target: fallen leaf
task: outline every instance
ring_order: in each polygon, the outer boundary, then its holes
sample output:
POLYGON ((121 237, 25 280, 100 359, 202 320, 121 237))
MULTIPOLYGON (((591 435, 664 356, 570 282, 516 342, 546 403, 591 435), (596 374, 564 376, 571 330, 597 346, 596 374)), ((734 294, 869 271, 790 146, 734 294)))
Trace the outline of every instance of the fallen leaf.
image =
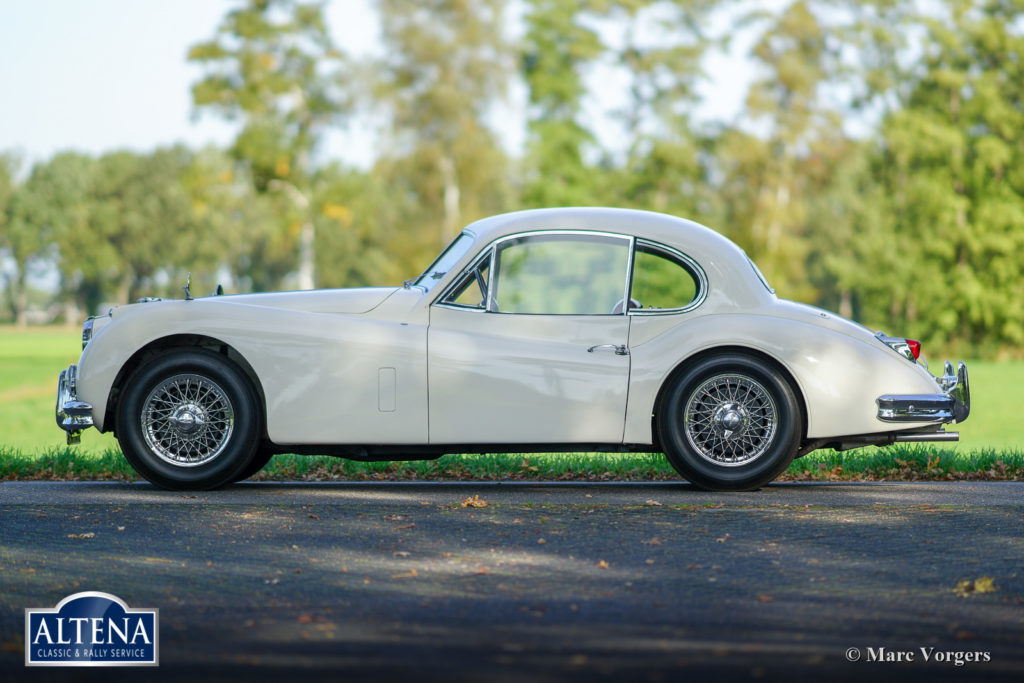
POLYGON ((313 622, 313 616, 307 613, 303 613, 305 614, 300 614, 297 618, 297 623, 309 623, 313 622))
POLYGON ((88 532, 80 534, 68 534, 67 538, 74 539, 89 539, 94 538, 96 534, 92 532, 88 532))
POLYGON ((405 578, 413 578, 418 576, 418 571, 414 568, 409 571, 410 572, 399 574, 394 575, 390 578, 394 579, 405 578))
POLYGON ((758 602, 766 603, 771 601, 772 603, 773 599, 771 596, 764 594, 760 594, 757 598, 758 602))
POLYGON ((663 504, 656 500, 650 499, 645 501, 645 505, 650 506, 662 506, 663 504))
POLYGON ((309 513, 308 518, 316 520, 318 520, 320 519, 318 515, 314 514, 310 514, 309 513))
POLYGON ((642 542, 647 545, 661 545, 662 541, 657 537, 653 537, 645 541, 642 542))
POLYGON ((392 529, 395 530, 403 530, 412 528, 416 526, 416 524, 414 523, 409 523, 409 524, 397 526, 392 529))
POLYGON ((537 540, 537 544, 542 545, 546 544, 546 540, 543 538, 538 538, 537 540))
POLYGON ((953 590, 954 594, 960 597, 967 597, 973 594, 993 592, 999 590, 994 584, 994 580, 990 577, 981 577, 973 581, 969 579, 960 581, 953 590))
POLYGON ((482 499, 476 493, 475 495, 462 501, 461 507, 465 508, 467 507, 480 508, 487 507, 488 504, 486 500, 482 499))
POLYGON ((974 591, 978 593, 996 592, 997 588, 994 584, 994 580, 990 577, 982 577, 975 580, 974 585, 974 591))
POLYGON ((604 561, 603 559, 599 561, 597 566, 602 569, 607 569, 609 568, 609 564, 605 559, 604 561))
POLYGON ((725 543, 730 537, 731 539, 731 534, 727 533, 723 536, 715 539, 716 542, 721 543, 725 543))

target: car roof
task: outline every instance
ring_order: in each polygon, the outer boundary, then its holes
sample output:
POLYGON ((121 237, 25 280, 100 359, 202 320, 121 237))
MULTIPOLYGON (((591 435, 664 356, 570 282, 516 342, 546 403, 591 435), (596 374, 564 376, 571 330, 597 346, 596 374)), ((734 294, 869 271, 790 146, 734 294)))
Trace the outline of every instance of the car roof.
POLYGON ((477 244, 489 243, 504 236, 535 230, 585 230, 618 233, 656 241, 686 252, 697 248, 701 251, 716 250, 743 253, 734 243, 719 233, 693 221, 661 213, 641 210, 604 207, 565 207, 525 210, 501 214, 482 219, 467 226, 465 230, 477 238, 477 244))
POLYGON ((621 234, 648 240, 673 248, 694 260, 706 273, 711 291, 721 298, 725 308, 745 309, 762 305, 774 299, 774 294, 762 283, 743 250, 720 233, 693 221, 661 213, 632 209, 601 207, 567 207, 526 210, 496 215, 472 223, 462 231, 473 236, 475 244, 452 270, 461 270, 474 260, 482 248, 504 237, 526 232, 551 230, 568 231, 594 231, 621 234))

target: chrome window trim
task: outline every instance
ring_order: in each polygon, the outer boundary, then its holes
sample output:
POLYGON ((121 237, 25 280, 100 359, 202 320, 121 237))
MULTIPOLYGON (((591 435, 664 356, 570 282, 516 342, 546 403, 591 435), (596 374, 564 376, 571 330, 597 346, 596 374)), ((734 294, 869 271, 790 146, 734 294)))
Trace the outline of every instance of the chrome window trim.
POLYGON ((491 313, 513 315, 611 316, 626 315, 628 298, 624 302, 622 314, 596 314, 506 313, 491 310, 493 299, 492 292, 495 279, 495 266, 497 248, 504 242, 529 237, 555 235, 577 236, 582 235, 604 237, 625 241, 627 245, 627 255, 625 293, 627 297, 631 286, 632 267, 636 238, 630 235, 593 230, 547 229, 526 231, 500 237, 488 244, 472 262, 459 273, 430 305, 456 310, 477 313, 491 313), (485 252, 490 260, 487 297, 487 307, 481 308, 449 303, 444 301, 458 285, 484 258, 485 252))
POLYGON ((463 311, 480 312, 487 312, 490 304, 491 276, 492 272, 494 255, 493 243, 490 243, 467 267, 462 270, 442 292, 432 305, 463 311), (488 277, 487 290, 483 307, 467 305, 444 301, 447 297, 453 294, 465 277, 473 272, 484 260, 488 260, 488 277))
POLYGON ((647 246, 663 251, 676 258, 688 267, 697 277, 697 294, 691 302, 684 307, 648 309, 629 309, 628 315, 672 315, 690 312, 700 306, 707 298, 709 286, 706 274, 702 267, 692 258, 675 248, 650 240, 639 238, 635 240, 635 246, 631 263, 635 261, 636 247, 641 246, 647 246))
POLYGON ((425 294, 429 294, 435 287, 437 282, 448 274, 450 271, 445 271, 438 279, 434 281, 435 285, 431 286, 420 282, 432 274, 431 272, 447 253, 452 250, 461 238, 465 237, 469 238, 469 244, 464 253, 458 257, 460 260, 473 245, 477 237, 472 231, 465 229, 457 234, 452 240, 438 255, 428 266, 425 271, 416 277, 406 281, 410 287, 422 288, 425 294))

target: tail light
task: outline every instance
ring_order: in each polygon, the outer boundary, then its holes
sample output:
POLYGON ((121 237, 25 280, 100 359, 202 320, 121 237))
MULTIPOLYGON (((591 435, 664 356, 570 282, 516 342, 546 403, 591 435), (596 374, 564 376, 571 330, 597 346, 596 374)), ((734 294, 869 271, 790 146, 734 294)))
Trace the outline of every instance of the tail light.
POLYGON ((894 337, 890 337, 882 332, 877 332, 876 337, 892 349, 912 362, 916 362, 920 356, 921 347, 921 343, 916 340, 894 337))

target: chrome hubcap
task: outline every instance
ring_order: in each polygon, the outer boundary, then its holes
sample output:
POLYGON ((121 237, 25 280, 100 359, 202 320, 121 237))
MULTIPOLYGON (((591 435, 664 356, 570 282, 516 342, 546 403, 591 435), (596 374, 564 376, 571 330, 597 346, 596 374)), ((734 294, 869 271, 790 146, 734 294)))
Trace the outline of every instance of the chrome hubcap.
POLYGON ((223 452, 233 431, 233 407, 224 390, 209 378, 194 374, 179 374, 164 380, 151 391, 143 403, 141 418, 143 435, 151 451, 163 460, 177 466, 191 467, 208 463, 223 452))
POLYGON ((684 431, 690 446, 704 459, 721 466, 737 466, 749 464, 763 455, 772 443, 777 426, 777 410, 774 402, 764 386, 750 377, 732 374, 723 374, 708 379, 691 394, 684 408, 684 431))

